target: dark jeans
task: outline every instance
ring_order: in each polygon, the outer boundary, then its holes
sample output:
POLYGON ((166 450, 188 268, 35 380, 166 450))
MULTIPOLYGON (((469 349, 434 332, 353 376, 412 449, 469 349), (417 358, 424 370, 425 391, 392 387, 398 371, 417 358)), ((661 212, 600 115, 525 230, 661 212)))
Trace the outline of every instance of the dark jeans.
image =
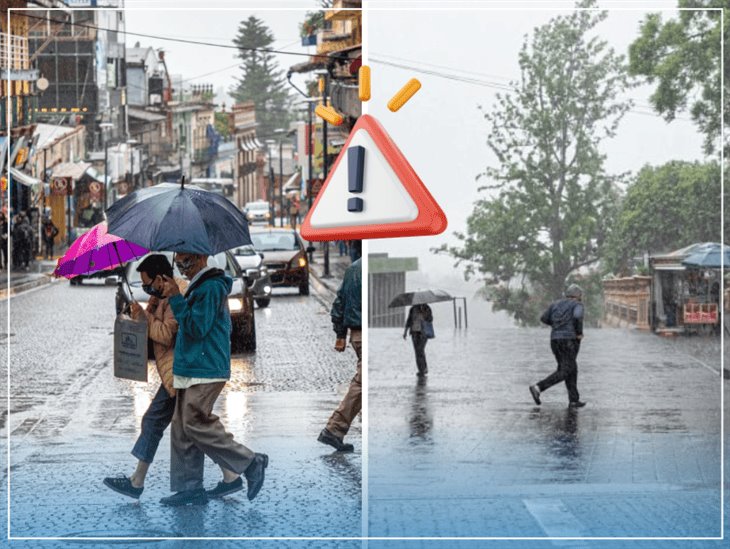
POLYGON ((577 388, 577 377, 578 373, 576 360, 580 345, 580 341, 575 339, 557 339, 551 341, 551 349, 557 361, 558 367, 556 371, 537 384, 541 392, 564 380, 568 392, 569 402, 575 402, 579 401, 579 394, 577 388))
POLYGON ((425 347, 428 340, 422 332, 411 332, 412 340, 415 352, 417 365, 419 373, 424 374, 428 372, 428 370, 425 352, 425 347))
POLYGON ((171 422, 174 413, 176 398, 170 397, 162 384, 159 388, 142 419, 141 428, 141 433, 131 453, 138 459, 147 463, 152 463, 160 441, 165 430, 171 422))
POLYGON ((49 258, 47 259, 52 259, 54 254, 54 240, 45 240, 44 242, 45 248, 45 252, 44 257, 49 258))

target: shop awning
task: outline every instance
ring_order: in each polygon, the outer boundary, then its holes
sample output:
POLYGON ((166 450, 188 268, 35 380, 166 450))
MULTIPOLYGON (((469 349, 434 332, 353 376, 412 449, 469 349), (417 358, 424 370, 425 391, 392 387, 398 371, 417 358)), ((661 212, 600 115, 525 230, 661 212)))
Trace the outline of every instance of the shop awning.
POLYGON ((14 167, 10 167, 9 170, 12 179, 22 184, 33 188, 35 192, 43 182, 34 177, 14 167))
POLYGON ((67 162, 58 164, 53 167, 52 173, 52 177, 57 178, 66 178, 70 177, 74 180, 79 180, 92 165, 89 163, 83 162, 67 162))

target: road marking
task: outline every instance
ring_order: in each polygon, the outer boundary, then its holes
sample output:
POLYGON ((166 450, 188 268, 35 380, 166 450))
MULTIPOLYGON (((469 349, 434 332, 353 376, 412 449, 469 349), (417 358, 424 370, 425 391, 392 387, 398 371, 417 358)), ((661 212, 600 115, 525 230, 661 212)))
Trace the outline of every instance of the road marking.
MULTIPOLYGON (((549 498, 535 498, 533 499, 523 499, 523 503, 545 533, 547 537, 585 537, 589 534, 580 522, 568 509, 560 499, 549 498)), ((582 546, 582 542, 570 540, 551 540, 552 545, 569 547, 582 546)))
POLYGON ((690 355, 683 353, 686 357, 698 363, 707 369, 714 373, 718 375, 721 375, 721 371, 710 366, 704 362, 690 355))

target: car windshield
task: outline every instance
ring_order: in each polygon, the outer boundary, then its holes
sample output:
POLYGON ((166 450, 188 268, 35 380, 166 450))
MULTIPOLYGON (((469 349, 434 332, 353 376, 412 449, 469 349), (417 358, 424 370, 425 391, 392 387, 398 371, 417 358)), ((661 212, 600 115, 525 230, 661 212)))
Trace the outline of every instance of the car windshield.
POLYGON ((252 233, 251 236, 255 249, 261 251, 287 251, 298 250, 299 246, 294 232, 259 232, 257 233, 252 233))
POLYGON ((230 251, 236 256, 254 256, 258 254, 253 246, 244 246, 230 251))
MULTIPOLYGON (((231 261, 224 251, 214 256, 209 256, 208 261, 208 265, 212 267, 223 269, 227 275, 235 279, 240 275, 240 270, 235 261, 231 261)), ((127 269, 127 275, 130 285, 141 286, 141 275, 136 269, 147 256, 141 258, 132 262, 127 269)), ((167 257, 168 261, 172 262, 172 252, 157 252, 167 257)), ((183 278, 175 265, 173 272, 174 277, 183 278)))
POLYGON ((250 211, 255 210, 268 211, 269 207, 268 203, 263 202, 260 202, 256 203, 249 203, 246 205, 246 209, 250 211))

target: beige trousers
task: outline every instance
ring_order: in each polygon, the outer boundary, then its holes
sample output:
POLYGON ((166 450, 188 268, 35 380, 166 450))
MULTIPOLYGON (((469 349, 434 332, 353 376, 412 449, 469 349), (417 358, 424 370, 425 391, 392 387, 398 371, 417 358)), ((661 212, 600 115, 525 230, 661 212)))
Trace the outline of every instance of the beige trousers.
POLYGON ((204 464, 205 454, 219 465, 237 473, 243 473, 252 461, 255 454, 249 449, 235 441, 232 434, 226 431, 218 416, 212 413, 213 405, 225 385, 225 381, 195 385, 185 389, 178 389, 174 415, 172 421, 171 444, 171 490, 177 492, 203 488, 204 464))
POLYGON ((361 370, 362 364, 362 334, 361 330, 350 330, 350 342, 357 355, 357 370, 348 389, 347 393, 328 421, 327 428, 330 432, 341 439, 346 435, 352 422, 361 410, 362 404, 361 370))

